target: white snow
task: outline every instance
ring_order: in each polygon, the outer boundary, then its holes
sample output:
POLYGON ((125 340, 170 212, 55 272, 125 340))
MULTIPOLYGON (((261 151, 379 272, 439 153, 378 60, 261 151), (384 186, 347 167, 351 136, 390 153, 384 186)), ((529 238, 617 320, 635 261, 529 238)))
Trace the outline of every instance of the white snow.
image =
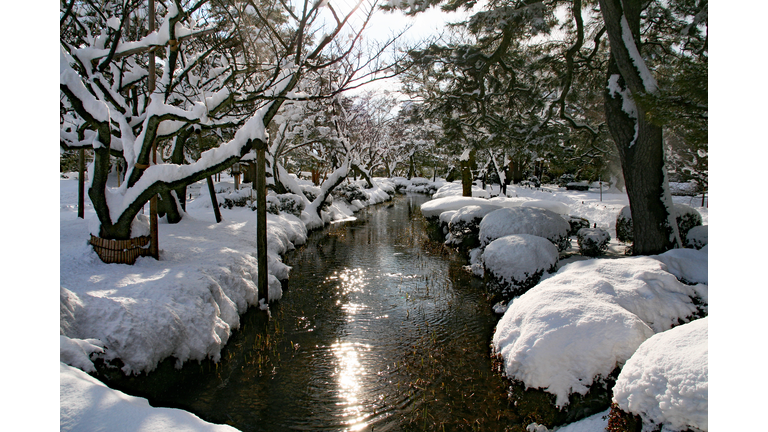
POLYGON ((656 333, 670 329, 675 323, 697 312, 692 300, 697 294, 693 288, 678 281, 660 261, 646 256, 620 259, 600 259, 574 262, 563 267, 555 274, 513 301, 498 324, 493 339, 494 351, 502 355, 507 376, 522 381, 528 387, 541 388, 555 395, 558 407, 566 405, 570 393, 584 394, 597 376, 606 376, 616 367, 624 364, 644 340, 656 333))
MULTIPOLYGON (((216 225, 205 184, 189 187, 195 199, 188 199, 187 213, 181 224, 169 225, 161 219, 160 232, 161 261, 141 257, 134 266, 101 263, 86 243, 93 210, 86 206, 86 221, 76 218, 77 184, 73 179, 60 181, 60 359, 88 371, 94 356, 124 359, 127 373, 152 369, 158 360, 174 355, 181 361, 215 357, 239 321, 239 313, 254 302, 255 213, 246 207, 223 211, 224 221, 216 225)), ((586 388, 595 376, 607 373, 628 359, 641 342, 691 311, 692 305, 685 299, 694 294, 707 301, 706 248, 699 251, 678 250, 654 257, 582 261, 568 265, 523 296, 497 309, 505 314, 494 337, 494 348, 504 356, 507 373, 531 386, 543 386, 559 397, 586 388), (667 271, 699 286, 679 285, 667 271)), ((467 205, 499 205, 511 209, 535 201, 562 203, 571 214, 581 216, 606 229, 612 229, 619 210, 628 203, 625 193, 604 193, 602 202, 594 191, 575 192, 558 189, 534 189, 510 186, 506 197, 488 199, 454 196, 433 200, 423 206, 424 213, 443 217, 467 205)), ((289 276, 290 269, 282 263, 281 254, 306 240, 306 224, 299 218, 283 214, 268 216, 271 298, 281 296, 278 280, 289 276)), ((346 203, 337 199, 323 215, 321 223, 351 217, 357 207, 386 199, 386 190, 394 190, 394 183, 375 179, 377 187, 367 191, 369 202, 346 203)), ((74 373, 66 365, 61 367, 61 406, 76 416, 84 411, 101 420, 113 405, 79 404, 79 394, 67 391, 64 385, 74 373)), ((146 407, 141 411, 146 418, 168 418, 166 411, 146 407)), ((232 186, 232 180, 225 177, 216 189, 221 192, 232 186)), ((211 430, 212 425, 197 421, 195 430, 211 430)), ((697 208, 707 224, 707 208, 697 208)), ((590 424, 587 419, 565 427, 590 424)), ((673 197, 676 201, 688 203, 688 197, 673 197)), ((142 423, 154 428, 155 419, 142 423)), ((488 187, 489 194, 499 193, 488 187)))
POLYGON ((488 244, 483 253, 482 258, 486 270, 505 283, 510 284, 522 282, 536 273, 548 271, 557 264, 559 255, 556 247, 549 241, 541 237, 524 234, 517 234, 499 238, 488 244))
MULTIPOLYGON (((440 198, 454 196, 462 196, 463 192, 463 187, 461 182, 453 182, 451 183, 447 183, 442 186, 433 194, 433 198, 440 198)), ((472 189, 472 196, 482 198, 489 198, 490 194, 487 190, 483 190, 483 189, 473 184, 472 189)))
POLYGON ((127 395, 122 392, 111 389, 82 371, 60 362, 60 431, 123 431, 162 432, 168 431, 189 432, 206 431, 215 432, 238 431, 233 427, 205 422, 195 415, 179 409, 151 407, 146 399, 127 395))
POLYGON ((613 400, 624 411, 639 415, 643 420, 645 430, 664 423, 664 431, 681 431, 692 427, 702 431, 708 431, 708 318, 703 318, 655 335, 644 342, 627 362, 620 374, 613 391, 613 400))
POLYGON ((530 234, 546 238, 551 241, 556 242, 567 235, 570 226, 561 216, 551 211, 535 207, 517 207, 500 209, 487 214, 480 224, 480 230, 479 237, 481 246, 487 245, 494 240, 512 234, 530 234))

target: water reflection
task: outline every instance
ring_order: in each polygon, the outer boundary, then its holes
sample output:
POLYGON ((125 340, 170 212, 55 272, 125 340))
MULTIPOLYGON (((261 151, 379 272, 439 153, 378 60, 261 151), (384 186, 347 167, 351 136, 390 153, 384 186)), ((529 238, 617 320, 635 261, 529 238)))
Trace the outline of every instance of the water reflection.
MULTIPOLYGON (((495 319, 482 289, 462 267, 466 263, 442 250, 441 243, 430 243, 416 207, 427 197, 400 197, 396 206, 360 212, 358 221, 335 225, 326 231, 313 233, 306 245, 287 255, 285 263, 293 267, 282 300, 272 307, 272 319, 264 323, 258 310, 243 316, 241 329, 233 334, 218 364, 208 366, 209 371, 179 382, 184 385, 158 385, 149 402, 186 409, 211 422, 230 424, 243 431, 310 431, 502 430, 508 426, 505 382, 491 374, 488 344, 495 319)), ((176 374, 171 363, 169 374, 176 374)))
POLYGON ((349 342, 339 342, 332 347, 336 360, 337 367, 335 372, 339 395, 341 400, 339 404, 341 409, 342 423, 349 426, 348 430, 361 430, 366 426, 365 419, 370 416, 365 411, 365 406, 362 400, 361 393, 368 374, 360 359, 360 351, 370 351, 371 345, 349 342))

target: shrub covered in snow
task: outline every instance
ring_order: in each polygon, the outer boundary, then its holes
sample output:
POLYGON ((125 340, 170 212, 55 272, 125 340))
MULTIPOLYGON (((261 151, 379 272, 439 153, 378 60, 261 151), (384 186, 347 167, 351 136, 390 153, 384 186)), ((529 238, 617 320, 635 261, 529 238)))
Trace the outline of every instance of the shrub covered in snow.
POLYGON ((703 225, 703 220, 701 215, 698 211, 691 207, 683 204, 674 204, 674 209, 682 244, 685 245, 687 241, 687 233, 694 227, 703 225))
POLYGON ((515 207, 513 208, 504 208, 488 213, 480 224, 479 237, 481 247, 487 245, 494 240, 512 234, 525 234, 536 235, 547 239, 557 246, 559 251, 565 250, 569 243, 568 231, 570 226, 563 217, 551 211, 533 207, 515 207))
POLYGON ((349 203, 352 203, 355 199, 363 202, 367 201, 368 197, 362 187, 356 183, 346 183, 338 186, 332 192, 334 196, 341 198, 345 200, 349 203))
POLYGON ((567 218, 567 220, 570 226, 568 233, 568 236, 575 236, 581 228, 590 228, 590 223, 588 219, 581 217, 569 215, 567 218))
POLYGON ((692 228, 687 234, 686 239, 685 246, 689 248, 701 249, 708 244, 708 225, 700 225, 692 228))
POLYGON ((242 189, 232 191, 227 193, 220 198, 216 197, 220 204, 218 205, 225 208, 230 209, 234 207, 246 207, 251 198, 251 188, 240 188, 242 189))
POLYGON ((572 174, 563 174, 558 178, 557 182, 559 187, 565 187, 567 184, 575 181, 575 176, 572 174))
MULTIPOLYGON (((277 215, 283 212, 291 214, 297 217, 301 217, 301 212, 305 209, 305 204, 301 197, 298 195, 290 193, 284 194, 276 194, 272 193, 266 197, 267 212, 277 215)), ((250 208, 254 211, 258 210, 254 202, 250 208)))
POLYGON ((540 280, 545 271, 552 273, 556 271, 559 255, 557 248, 549 241, 541 237, 527 234, 517 234, 499 238, 487 245, 482 255, 482 260, 484 264, 484 273, 486 280, 492 288, 492 291, 498 291, 502 301, 507 301, 525 292, 536 285, 540 280))
POLYGON ((589 183, 585 181, 580 181, 582 182, 570 182, 566 184, 566 190, 585 191, 589 190, 589 183))
POLYGON ((501 208, 499 205, 485 204, 477 205, 465 206, 453 213, 448 224, 449 237, 446 240, 446 244, 454 246, 461 246, 468 249, 479 245, 478 235, 480 222, 490 212, 501 208))
POLYGON ((449 232, 449 227, 450 221, 453 216, 458 210, 449 210, 439 214, 438 223, 443 233, 443 235, 447 235, 449 232))
POLYGON ((673 275, 666 271, 666 266, 658 260, 648 257, 634 257, 614 260, 602 259, 574 262, 562 268, 555 274, 513 301, 498 324, 492 342, 494 351, 502 355, 505 373, 509 378, 521 381, 528 387, 540 388, 556 396, 556 404, 561 407, 567 405, 571 394, 585 394, 597 377, 607 377, 616 367, 625 364, 640 344, 655 333, 665 331, 697 314, 697 307, 693 300, 699 295, 694 287, 682 283, 673 275))
MULTIPOLYGON (((689 206, 682 204, 674 204, 673 208, 682 244, 686 245, 686 238, 687 234, 693 227, 702 225, 703 221, 700 213, 695 209, 689 206)), ((617 239, 622 242, 629 243, 633 242, 634 237, 631 210, 629 206, 625 206, 618 214, 616 224, 617 239)))
POLYGON ((577 233, 577 238, 580 254, 584 256, 595 257, 602 255, 608 249, 608 245, 611 238, 608 232, 600 228, 581 228, 577 233))
POLYGON ((613 390, 613 401, 622 411, 641 416, 644 430, 657 430, 660 426, 665 431, 682 431, 692 428, 702 431, 708 431, 708 318, 703 318, 655 335, 644 342, 626 363, 619 376, 613 390))
POLYGON ((458 210, 465 206, 474 205, 483 205, 491 203, 491 201, 481 198, 473 197, 451 196, 433 199, 421 205, 420 209, 422 213, 427 220, 436 220, 443 212, 451 210, 458 210))
POLYGON ((630 206, 624 206, 619 212, 616 221, 616 234, 618 240, 624 243, 632 243, 634 234, 633 231, 633 226, 632 221, 631 210, 630 206))
POLYGON ((694 196, 698 194, 700 190, 699 185, 694 181, 687 182, 669 182, 669 188, 671 195, 684 196, 694 196))

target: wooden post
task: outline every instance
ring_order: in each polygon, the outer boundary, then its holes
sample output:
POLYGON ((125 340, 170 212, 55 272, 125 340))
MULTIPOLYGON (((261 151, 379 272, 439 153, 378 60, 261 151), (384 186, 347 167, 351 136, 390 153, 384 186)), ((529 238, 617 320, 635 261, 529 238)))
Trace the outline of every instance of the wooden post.
POLYGON ((78 189, 78 217, 84 220, 84 197, 85 157, 84 149, 80 148, 79 151, 79 164, 78 189))
MULTIPOLYGON (((159 246, 158 242, 159 238, 158 227, 157 204, 157 194, 150 199, 150 255, 156 259, 159 259, 159 246)), ((148 94, 150 98, 155 89, 155 57, 154 50, 149 50, 148 79, 148 94)), ((155 4, 154 0, 149 0, 148 25, 148 30, 151 34, 155 29, 155 4)), ((156 144, 153 140, 152 147, 152 164, 157 164, 156 153, 156 144)))
POLYGON ((257 256, 258 276, 257 281, 259 301, 264 300, 264 304, 268 304, 268 278, 267 255, 267 237, 266 204, 266 169, 265 144, 260 142, 257 148, 257 164, 256 183, 257 223, 257 256))
POLYGON ((207 176, 207 183, 209 190, 211 200, 217 224, 220 223, 222 219, 217 200, 214 188, 213 180, 211 176, 207 176))

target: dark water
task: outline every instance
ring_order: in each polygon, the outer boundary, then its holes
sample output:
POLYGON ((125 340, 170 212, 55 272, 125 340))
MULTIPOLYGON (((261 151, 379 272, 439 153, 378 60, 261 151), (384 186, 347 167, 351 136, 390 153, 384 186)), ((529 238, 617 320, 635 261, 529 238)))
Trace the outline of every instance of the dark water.
POLYGON ((252 311, 243 316, 241 329, 233 334, 218 363, 189 364, 179 371, 162 364, 156 378, 144 379, 145 395, 153 405, 174 406, 190 410, 208 421, 230 424, 244 431, 321 430, 399 431, 404 430, 504 430, 512 421, 504 380, 492 372, 489 343, 496 320, 481 283, 462 268, 466 261, 428 237, 428 228, 418 208, 428 198, 421 195, 407 195, 357 214, 358 221, 334 225, 311 235, 307 245, 287 255, 285 261, 293 267, 281 301, 271 307, 272 318, 266 321, 264 312, 252 311))

